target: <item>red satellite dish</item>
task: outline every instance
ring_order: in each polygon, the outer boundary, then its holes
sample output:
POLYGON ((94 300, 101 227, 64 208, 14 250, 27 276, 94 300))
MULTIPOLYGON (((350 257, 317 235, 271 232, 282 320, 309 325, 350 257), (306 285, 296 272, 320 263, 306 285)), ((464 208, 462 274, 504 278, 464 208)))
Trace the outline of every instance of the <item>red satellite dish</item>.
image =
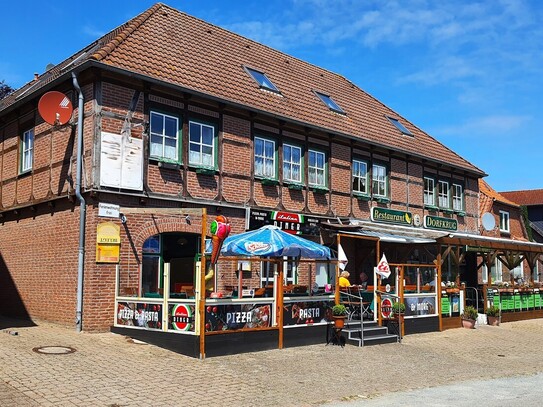
POLYGON ((73 112, 73 108, 70 99, 62 93, 57 91, 51 91, 44 94, 40 99, 38 105, 38 110, 42 118, 48 123, 52 125, 63 125, 69 121, 73 112))

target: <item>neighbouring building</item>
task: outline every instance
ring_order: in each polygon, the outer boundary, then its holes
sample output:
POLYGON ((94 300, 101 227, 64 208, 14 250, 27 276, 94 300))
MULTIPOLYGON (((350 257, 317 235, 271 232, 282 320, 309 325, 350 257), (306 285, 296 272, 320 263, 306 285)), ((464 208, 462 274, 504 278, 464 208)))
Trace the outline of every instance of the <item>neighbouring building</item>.
MULTIPOLYGON (((411 332, 442 328, 440 292, 421 289, 433 282, 471 280, 469 285, 477 285, 477 249, 466 256, 465 247, 541 254, 541 246, 519 245, 510 239, 480 240, 479 180, 487 174, 344 77, 295 58, 159 3, 92 43, 0 101, 0 313, 68 323, 87 331, 105 330, 114 325, 133 325, 153 331, 187 330, 191 334, 216 329, 220 315, 249 318, 243 311, 221 314, 226 302, 204 309, 202 258, 210 223, 223 215, 230 222, 233 234, 271 224, 337 250, 341 243, 348 257, 353 283, 361 282, 361 271, 368 271, 371 284, 377 284, 373 271, 383 252, 415 289, 410 300, 414 310, 411 332), (64 122, 59 114, 48 122, 39 106, 51 91, 66 97, 52 103, 61 109, 73 107, 74 113, 64 122), (202 318, 194 325, 194 312, 202 318)), ((240 303, 243 295, 275 298, 272 288, 277 269, 267 264, 222 260, 212 276, 213 290, 229 296, 237 289, 240 303)), ((336 267, 326 262, 307 264, 285 258, 284 286, 291 287, 292 298, 300 294, 313 295, 336 281, 336 267)), ((283 324, 317 326, 312 316, 325 312, 319 307, 295 315, 298 302, 291 300, 292 316, 283 324)))
POLYGON ((533 190, 505 191, 499 193, 503 196, 521 206, 521 208, 525 208, 526 217, 529 224, 532 239, 543 244, 543 189, 535 189, 533 190))

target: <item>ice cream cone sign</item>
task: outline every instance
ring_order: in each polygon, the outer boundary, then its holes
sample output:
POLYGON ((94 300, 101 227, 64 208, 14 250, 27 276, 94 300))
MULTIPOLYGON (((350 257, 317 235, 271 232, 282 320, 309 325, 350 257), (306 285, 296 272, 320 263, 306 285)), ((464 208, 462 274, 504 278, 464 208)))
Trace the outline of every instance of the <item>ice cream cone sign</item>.
POLYGON ((213 280, 215 264, 217 263, 219 255, 223 242, 230 233, 231 227, 226 216, 220 215, 210 224, 210 230, 212 237, 212 251, 207 274, 205 276, 205 285, 207 291, 214 291, 214 278, 213 280))

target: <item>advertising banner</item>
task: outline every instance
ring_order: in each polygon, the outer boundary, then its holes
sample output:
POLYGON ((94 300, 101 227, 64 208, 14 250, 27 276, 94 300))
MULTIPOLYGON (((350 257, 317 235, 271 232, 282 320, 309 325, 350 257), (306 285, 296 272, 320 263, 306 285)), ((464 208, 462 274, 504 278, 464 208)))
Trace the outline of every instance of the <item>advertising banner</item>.
POLYGON ((311 302, 302 302, 288 303, 284 305, 283 326, 288 326, 306 324, 310 324, 322 322, 328 322, 333 320, 331 312, 331 308, 334 304, 333 301, 313 301, 311 302))
POLYGON ((271 312, 272 308, 271 304, 242 304, 238 305, 231 304, 227 305, 207 305, 205 315, 206 321, 205 328, 206 332, 213 331, 235 330, 247 328, 267 328, 271 326, 272 318, 271 312))
POLYGON ((136 302, 118 302, 117 307, 117 316, 116 320, 118 325, 139 327, 151 330, 162 330, 162 304, 152 304, 136 302))
POLYGON ((434 297, 419 296, 417 297, 404 297, 405 302, 406 306, 405 316, 407 316, 437 315, 436 298, 434 297))
POLYGON ((168 330, 183 331, 189 331, 194 332, 195 328, 195 306, 190 304, 169 304, 168 317, 169 315, 168 324, 168 330))

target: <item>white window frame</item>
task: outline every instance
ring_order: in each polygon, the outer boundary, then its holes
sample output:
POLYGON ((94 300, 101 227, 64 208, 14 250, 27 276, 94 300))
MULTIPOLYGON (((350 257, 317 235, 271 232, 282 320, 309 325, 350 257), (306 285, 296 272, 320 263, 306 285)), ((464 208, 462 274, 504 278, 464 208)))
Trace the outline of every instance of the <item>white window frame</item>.
POLYGON ((283 146, 283 177, 284 181, 299 183, 302 183, 302 175, 303 171, 302 160, 302 151, 301 147, 292 144, 284 143, 283 146), (299 160, 293 160, 293 159, 293 151, 298 151, 299 160), (289 158, 285 152, 286 150, 290 150, 289 158), (298 176, 294 176, 295 172, 296 168, 298 176))
POLYGON ((366 195, 369 194, 368 189, 368 163, 361 160, 353 159, 352 172, 352 186, 353 192, 366 195))
POLYGON ((383 165, 373 164, 372 167, 372 195, 378 197, 387 197, 387 167, 383 165))
MULTIPOLYGON (((501 261, 496 258, 492 266, 490 271, 492 279, 491 284, 503 282, 503 266, 501 261)), ((482 277, 483 283, 488 283, 488 268, 485 262, 482 267, 482 277)))
POLYGON ((260 177, 270 179, 276 179, 276 144, 274 140, 269 139, 261 137, 254 137, 254 172, 256 177, 260 177), (262 151, 257 151, 261 142, 262 144, 262 151), (271 156, 266 153, 270 151, 269 146, 271 146, 271 156), (257 164, 261 160, 263 164, 257 164))
POLYGON ((463 189, 462 185, 455 183, 452 184, 453 192, 453 209, 456 211, 463 211, 464 207, 463 193, 463 189))
POLYGON ((216 135, 215 130, 215 126, 193 120, 189 120, 189 165, 198 166, 209 168, 215 168, 215 139, 216 135), (211 143, 204 142, 204 137, 203 132, 206 130, 211 130, 212 134, 211 143), (198 134, 193 134, 196 130, 198 127, 198 134), (194 146, 197 150, 192 150, 194 146))
POLYGON ((438 205, 440 208, 444 208, 449 209, 450 207, 450 200, 449 181, 439 180, 438 183, 438 205))
POLYGON ((149 116, 150 124, 149 128, 150 140, 150 157, 159 160, 167 160, 176 162, 180 162, 179 152, 180 138, 179 117, 152 110, 149 116), (175 135, 166 134, 166 127, 165 123, 167 119, 175 120, 175 135), (153 132, 153 126, 152 124, 153 120, 158 115, 162 121, 162 133, 153 132), (167 148, 172 146, 166 146, 170 143, 175 142, 174 152, 173 156, 167 153, 167 148), (154 139, 161 139, 160 143, 152 141, 154 139), (154 145, 158 148, 153 148, 154 145))
POLYGON ((21 154, 21 173, 27 172, 32 170, 33 166, 33 161, 34 139, 34 131, 35 130, 31 129, 24 132, 22 137, 21 154))
POLYGON ((515 280, 519 278, 524 279, 524 270, 523 263, 522 261, 519 265, 514 268, 510 270, 510 274, 512 274, 515 280))
POLYGON ((424 194, 423 198, 424 202, 423 201, 424 205, 434 206, 436 205, 435 192, 435 179, 430 177, 424 177, 424 194))
POLYGON ((510 216, 508 211, 504 211, 500 210, 499 212, 500 216, 500 230, 501 232, 510 233, 510 216))
POLYGON ((534 282, 538 282, 540 281, 538 269, 539 269, 539 261, 536 260, 534 266, 534 268, 532 272, 532 278, 534 282))
POLYGON ((324 152, 310 149, 308 152, 308 184, 311 186, 322 187, 326 187, 326 155, 324 152))

